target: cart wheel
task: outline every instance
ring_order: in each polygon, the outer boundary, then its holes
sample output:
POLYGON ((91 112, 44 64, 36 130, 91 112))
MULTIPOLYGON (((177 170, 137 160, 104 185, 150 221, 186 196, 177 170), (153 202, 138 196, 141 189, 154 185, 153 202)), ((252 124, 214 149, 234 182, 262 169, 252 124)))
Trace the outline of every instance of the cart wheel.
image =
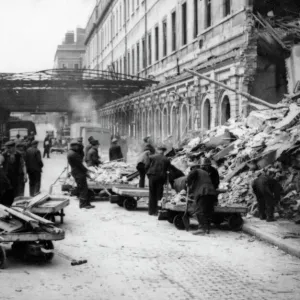
POLYGON ((242 229, 243 222, 244 222, 241 216, 239 215, 241 214, 234 214, 229 217, 228 222, 229 228, 233 231, 238 231, 242 229))
POLYGON ((6 254, 5 250, 1 245, 0 248, 0 269, 4 269, 6 266, 6 254))
POLYGON ((169 211, 168 212, 168 218, 167 219, 169 223, 173 224, 174 219, 175 215, 173 212, 169 211))
POLYGON ((135 210, 137 207, 137 201, 135 199, 131 198, 126 198, 124 201, 123 206, 125 209, 131 211, 131 210, 135 210))
POLYGON ((223 217, 225 216, 219 213, 215 213, 217 214, 213 214, 212 219, 212 223, 218 226, 222 223, 223 223, 225 218, 223 217))
POLYGON ((12 253, 14 257, 20 259, 24 259, 25 257, 26 247, 26 243, 24 242, 14 242, 12 245, 11 250, 12 248, 12 253))
POLYGON ((124 201, 121 201, 117 203, 118 206, 123 207, 124 207, 124 201))
MULTIPOLYGON (((53 242, 51 241, 40 241, 41 247, 42 247, 47 250, 53 250, 54 248, 53 242)), ((54 253, 43 253, 43 260, 46 262, 50 262, 53 258, 54 257, 54 253)))
POLYGON ((179 230, 184 230, 185 228, 184 223, 182 217, 184 217, 180 214, 179 214, 175 216, 173 222, 174 226, 179 230))

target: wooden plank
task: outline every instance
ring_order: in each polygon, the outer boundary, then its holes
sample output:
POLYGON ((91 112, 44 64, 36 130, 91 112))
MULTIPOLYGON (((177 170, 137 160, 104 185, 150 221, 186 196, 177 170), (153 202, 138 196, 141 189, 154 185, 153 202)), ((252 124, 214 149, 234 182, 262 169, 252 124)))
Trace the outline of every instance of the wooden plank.
POLYGON ((16 219, 5 220, 5 221, 0 219, 0 230, 7 232, 13 232, 18 230, 22 228, 23 227, 23 223, 20 221, 16 219))
POLYGON ((149 195, 149 189, 147 188, 137 188, 131 187, 133 188, 126 187, 126 190, 125 188, 121 188, 113 187, 112 190, 114 192, 117 194, 124 196, 139 197, 148 197, 149 195))
POLYGON ((53 222, 50 221, 40 217, 31 212, 27 210, 28 211, 25 211, 21 208, 15 208, 15 210, 17 210, 22 213, 31 218, 37 221, 42 224, 49 225, 53 225, 53 222))
POLYGON ((60 211, 62 209, 63 209, 69 205, 69 200, 66 200, 62 201, 50 201, 40 206, 32 208, 32 212, 36 214, 53 214, 60 211))
POLYGON ((61 240, 65 238, 65 233, 66 232, 62 231, 58 234, 53 234, 45 232, 36 233, 36 232, 16 233, 1 234, 0 237, 0 243, 3 242, 12 242, 19 241, 23 242, 28 241, 49 240, 61 240))
POLYGON ((27 205, 26 209, 30 209, 35 206, 40 205, 43 203, 45 203, 49 198, 50 200, 50 196, 46 193, 43 193, 39 194, 32 198, 28 204, 28 207, 27 205))

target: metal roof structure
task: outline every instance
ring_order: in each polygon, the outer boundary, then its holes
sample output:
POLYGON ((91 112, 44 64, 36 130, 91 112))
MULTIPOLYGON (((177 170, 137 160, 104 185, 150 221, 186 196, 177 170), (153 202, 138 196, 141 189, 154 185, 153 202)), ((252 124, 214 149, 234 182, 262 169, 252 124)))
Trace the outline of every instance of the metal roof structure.
POLYGON ((157 83, 156 81, 135 76, 108 71, 72 69, 55 69, 29 73, 0 73, 0 106, 7 108, 11 111, 48 112, 73 111, 69 104, 69 100, 71 96, 81 96, 84 100, 84 96, 91 96, 96 102, 99 107, 108 102, 140 90, 157 83))

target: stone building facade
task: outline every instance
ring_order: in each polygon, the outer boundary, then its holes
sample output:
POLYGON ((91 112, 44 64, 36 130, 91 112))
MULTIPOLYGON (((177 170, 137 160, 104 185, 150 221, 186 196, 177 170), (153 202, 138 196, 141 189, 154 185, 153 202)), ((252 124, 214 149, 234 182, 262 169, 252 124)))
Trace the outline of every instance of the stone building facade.
POLYGON ((127 135, 139 140, 147 135, 152 135, 157 143, 171 137, 175 144, 181 141, 190 130, 206 130, 224 123, 230 118, 247 113, 247 100, 234 93, 184 72, 184 68, 190 68, 239 90, 251 92, 257 65, 257 41, 252 39, 253 23, 252 14, 253 0, 116 0, 112 1, 100 0, 92 13, 86 29, 86 54, 85 61, 86 67, 136 75, 157 80, 159 84, 126 97, 105 104, 98 112, 99 120, 103 127, 110 128, 112 132, 127 135))

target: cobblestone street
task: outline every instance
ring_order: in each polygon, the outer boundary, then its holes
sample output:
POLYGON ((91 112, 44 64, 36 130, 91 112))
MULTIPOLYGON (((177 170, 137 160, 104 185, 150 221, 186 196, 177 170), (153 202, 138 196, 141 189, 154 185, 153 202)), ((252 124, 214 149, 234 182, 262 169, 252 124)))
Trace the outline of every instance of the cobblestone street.
MULTIPOLYGON (((178 231, 169 223, 148 215, 144 206, 134 212, 130 212, 108 202, 95 202, 96 208, 92 210, 79 210, 77 199, 71 199, 71 204, 66 210, 65 224, 61 226, 66 230, 66 239, 55 243, 56 249, 76 258, 84 258, 88 260, 87 264, 75 267, 70 266, 69 262, 56 255, 50 265, 35 265, 22 263, 10 257, 7 269, 0 271, 1 289, 0 299, 56 299, 93 299, 97 300, 134 299, 178 299, 182 300, 195 299, 241 299, 288 299, 295 300, 300 298, 300 287, 299 283, 300 261, 271 246, 242 233, 214 230, 210 236, 193 236, 190 232, 178 231)), ((66 164, 64 156, 56 155, 49 160, 44 159, 45 169, 42 189, 46 190, 55 180, 66 164)))

